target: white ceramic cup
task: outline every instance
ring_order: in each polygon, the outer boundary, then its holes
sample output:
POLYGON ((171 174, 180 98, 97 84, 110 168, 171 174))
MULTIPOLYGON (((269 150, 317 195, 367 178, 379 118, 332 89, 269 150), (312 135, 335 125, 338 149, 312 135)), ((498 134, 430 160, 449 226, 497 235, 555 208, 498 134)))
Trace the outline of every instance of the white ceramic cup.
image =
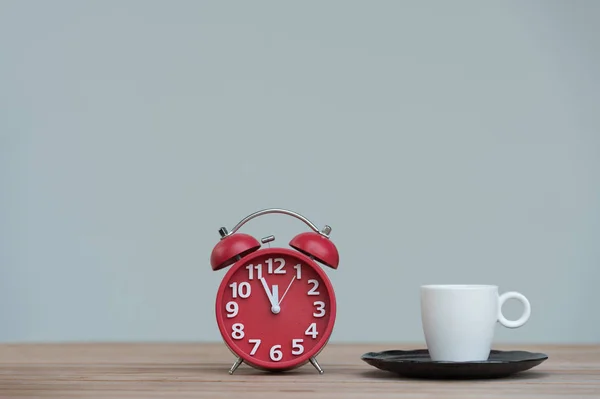
POLYGON ((433 361, 463 362, 470 361, 482 361, 487 360, 489 356, 497 322, 508 328, 519 328, 527 322, 531 313, 531 306, 526 297, 517 292, 509 292, 499 295, 497 286, 491 285, 423 285, 421 289, 421 314, 423 331, 430 356, 433 361), (520 318, 516 320, 507 320, 502 313, 502 306, 509 299, 516 299, 523 303, 524 310, 520 318))

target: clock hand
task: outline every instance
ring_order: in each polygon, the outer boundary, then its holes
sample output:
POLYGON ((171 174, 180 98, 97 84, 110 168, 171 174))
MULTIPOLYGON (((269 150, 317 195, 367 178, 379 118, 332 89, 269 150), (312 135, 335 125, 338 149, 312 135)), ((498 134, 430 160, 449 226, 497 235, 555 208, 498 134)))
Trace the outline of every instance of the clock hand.
POLYGON ((278 296, 278 286, 276 285, 273 286, 273 293, 271 293, 271 292, 264 277, 261 277, 260 279, 263 287, 266 293, 268 298, 271 305, 271 309, 272 313, 276 314, 279 313, 280 309, 279 305, 278 305, 276 297, 278 296))
POLYGON ((286 289, 286 290, 283 295, 281 299, 279 300, 278 305, 280 305, 283 299, 286 295, 290 288, 296 277, 297 276, 294 276, 286 289))
POLYGON ((273 285, 272 288, 272 295, 273 303, 278 305, 279 300, 277 299, 279 298, 278 291, 278 285, 273 285))
POLYGON ((268 298, 272 306, 273 306, 277 303, 274 300, 274 298, 270 290, 264 277, 261 277, 260 280, 268 298))

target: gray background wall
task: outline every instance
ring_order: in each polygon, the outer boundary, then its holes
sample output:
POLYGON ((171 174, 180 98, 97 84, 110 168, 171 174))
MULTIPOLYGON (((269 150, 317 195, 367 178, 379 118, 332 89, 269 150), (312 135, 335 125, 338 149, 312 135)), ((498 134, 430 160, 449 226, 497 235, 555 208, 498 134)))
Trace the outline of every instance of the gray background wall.
MULTIPOLYGON (((213 315, 214 294, 224 272, 211 272, 208 259, 221 225, 231 227, 247 214, 269 206, 297 210, 319 225, 330 224, 341 255, 340 269, 328 272, 338 292, 339 313, 332 341, 388 341, 423 342, 419 314, 419 285, 426 283, 491 283, 526 294, 534 307, 530 322, 519 330, 498 329, 498 342, 599 342, 600 334, 597 287, 600 280, 600 150, 598 105, 600 101, 600 3, 592 1, 362 1, 255 2, 139 1, 5 1, 0 1, 0 341, 220 340, 213 315)), ((306 227, 299 221, 274 214, 251 222, 243 231, 260 236, 275 234, 280 246, 306 227)), ((509 316, 518 317, 520 306, 511 302, 504 308, 509 316)))

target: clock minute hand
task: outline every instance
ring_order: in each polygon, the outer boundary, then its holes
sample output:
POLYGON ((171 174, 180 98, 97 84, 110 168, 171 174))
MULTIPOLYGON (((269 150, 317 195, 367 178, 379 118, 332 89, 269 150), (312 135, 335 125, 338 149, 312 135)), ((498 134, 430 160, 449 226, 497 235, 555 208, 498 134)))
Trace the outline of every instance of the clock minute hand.
POLYGON ((278 286, 276 285, 273 286, 273 292, 272 294, 270 290, 266 281, 263 276, 263 278, 260 278, 263 287, 266 293, 268 298, 271 305, 271 309, 272 313, 276 314, 279 313, 280 309, 277 299, 278 295, 278 286))

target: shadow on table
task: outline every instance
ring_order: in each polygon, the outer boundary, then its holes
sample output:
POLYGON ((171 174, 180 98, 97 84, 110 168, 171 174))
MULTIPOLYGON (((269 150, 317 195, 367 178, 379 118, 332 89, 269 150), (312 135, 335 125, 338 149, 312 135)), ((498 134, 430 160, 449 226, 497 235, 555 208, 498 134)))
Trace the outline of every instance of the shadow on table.
POLYGON ((230 370, 228 366, 224 367, 223 364, 204 364, 196 368, 197 371, 205 374, 225 376, 229 377, 236 376, 268 376, 272 377, 283 376, 318 375, 314 368, 305 367, 297 369, 278 372, 276 371, 268 371, 256 369, 244 364, 240 365, 238 369, 231 375, 227 372, 230 370))
POLYGON ((524 372, 504 377, 486 378, 461 379, 459 378, 425 378, 401 376, 392 372, 381 370, 369 370, 361 373, 361 377, 376 379, 393 379, 407 381, 411 380, 418 381, 429 381, 434 382, 438 381, 449 382, 455 381, 457 382, 461 381, 464 382, 468 381, 475 382, 479 381, 483 382, 486 381, 505 380, 518 381, 542 379, 550 376, 550 373, 536 371, 524 372))

